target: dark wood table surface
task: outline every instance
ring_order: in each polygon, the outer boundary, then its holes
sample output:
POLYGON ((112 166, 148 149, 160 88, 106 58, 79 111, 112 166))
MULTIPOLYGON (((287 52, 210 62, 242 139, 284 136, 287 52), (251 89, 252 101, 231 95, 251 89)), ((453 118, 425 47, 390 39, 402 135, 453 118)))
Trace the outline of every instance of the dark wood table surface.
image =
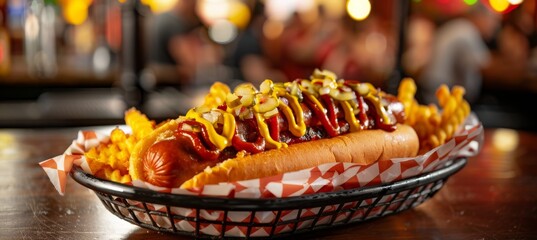
MULTIPOLYGON (((300 239, 488 239, 537 239, 537 146, 537 134, 503 129, 486 129, 484 146, 480 155, 470 159, 466 167, 450 178, 446 185, 431 199, 416 208, 383 218, 328 230, 317 231, 310 234, 300 235, 300 239)), ((69 179, 66 195, 60 197, 37 162, 61 154, 76 136, 78 129, 0 129, 0 239, 175 239, 179 236, 160 233, 138 227, 120 219, 108 212, 100 202, 94 193, 69 179)))

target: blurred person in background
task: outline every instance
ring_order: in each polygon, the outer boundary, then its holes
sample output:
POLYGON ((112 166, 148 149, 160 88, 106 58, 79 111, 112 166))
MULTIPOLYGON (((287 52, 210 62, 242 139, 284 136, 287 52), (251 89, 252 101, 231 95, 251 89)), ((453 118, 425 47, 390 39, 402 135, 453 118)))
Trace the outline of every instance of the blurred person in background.
POLYGON ((425 103, 436 103, 435 90, 442 84, 446 84, 450 87, 454 85, 460 85, 465 87, 467 100, 471 103, 475 102, 480 95, 482 84, 482 70, 488 67, 490 63, 491 55, 486 43, 486 39, 491 39, 500 25, 500 16, 496 13, 490 10, 478 3, 469 11, 461 17, 452 19, 441 25, 437 28, 432 45, 432 50, 430 59, 423 69, 422 74, 418 77, 418 81, 421 97, 425 103))
POLYGON ((179 85, 189 85, 203 84, 195 81, 200 80, 198 76, 200 69, 207 65, 213 65, 221 62, 223 58, 223 52, 217 45, 208 38, 206 29, 201 22, 197 14, 197 0, 179 0, 176 5, 172 10, 159 14, 155 15, 150 24, 148 29, 149 35, 149 64, 157 75, 157 79, 165 79, 179 85))
POLYGON ((323 63, 330 54, 343 40, 343 27, 340 19, 327 17, 322 7, 318 6, 310 9, 305 12, 299 12, 295 13, 286 27, 282 35, 281 61, 279 67, 285 74, 290 81, 310 75, 315 68, 321 68, 323 63))
POLYGON ((420 76, 430 60, 432 52, 432 47, 434 39, 434 36, 436 29, 435 23, 431 20, 424 16, 419 14, 414 14, 410 16, 408 23, 408 29, 406 43, 406 49, 402 57, 402 62, 405 73, 415 78, 420 76))
POLYGON ((392 71, 394 63, 393 50, 394 52, 394 43, 393 36, 390 36, 390 29, 384 25, 383 21, 380 17, 373 15, 359 23, 349 18, 343 19, 341 25, 345 26, 342 41, 337 44, 327 55, 322 63, 323 68, 332 70, 340 77, 346 79, 351 79, 370 82, 377 86, 381 86, 388 75, 392 71))
POLYGON ((507 87, 512 90, 524 90, 537 91, 537 34, 535 26, 535 1, 526 1, 515 9, 504 16, 502 27, 498 29, 494 38, 487 42, 492 52, 491 64, 483 71, 486 87, 503 89, 507 87))
POLYGON ((338 76, 345 79, 357 79, 355 80, 363 79, 363 73, 360 69, 362 62, 360 58, 363 54, 358 53, 362 50, 359 46, 362 41, 359 40, 364 38, 360 37, 364 33, 361 31, 356 31, 356 22, 350 18, 346 18, 341 21, 343 28, 343 36, 340 43, 325 53, 326 55, 322 64, 322 68, 331 70, 338 76))
POLYGON ((256 1, 252 9, 252 18, 245 29, 239 33, 236 40, 230 46, 230 53, 225 62, 234 72, 233 78, 252 83, 257 86, 266 79, 270 79, 276 82, 281 82, 286 81, 286 77, 282 72, 275 68, 273 64, 269 58, 271 47, 276 47, 267 38, 263 32, 264 25, 268 21, 264 13, 264 8, 262 3, 256 1))

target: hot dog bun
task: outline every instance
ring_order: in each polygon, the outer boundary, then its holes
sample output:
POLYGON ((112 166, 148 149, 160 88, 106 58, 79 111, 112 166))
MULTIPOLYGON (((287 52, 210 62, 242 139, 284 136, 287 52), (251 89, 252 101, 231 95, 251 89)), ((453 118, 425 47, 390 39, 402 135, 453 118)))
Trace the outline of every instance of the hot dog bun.
POLYGON ((152 145, 154 143, 174 136, 174 131, 177 127, 180 121, 177 119, 173 119, 164 124, 157 128, 147 136, 139 141, 135 146, 131 154, 129 161, 129 174, 132 180, 145 180, 144 174, 143 157, 147 151, 152 145))
POLYGON ((392 158, 416 156, 419 148, 418 136, 410 126, 398 124, 397 130, 390 132, 379 130, 370 130, 355 132, 331 138, 291 145, 286 148, 271 150, 257 154, 227 160, 196 175, 182 184, 180 188, 191 188, 200 187, 206 184, 261 178, 314 167, 325 163, 342 162, 356 163, 362 165, 367 165, 379 161, 388 160, 392 158))
MULTIPOLYGON (((208 167, 184 169, 180 177, 175 177, 173 185, 183 188, 191 188, 200 187, 206 184, 213 184, 221 182, 245 180, 272 176, 288 172, 311 168, 325 163, 342 162, 356 163, 362 165, 367 165, 379 161, 387 160, 392 158, 416 156, 419 148, 418 136, 412 127, 398 123, 396 131, 390 132, 378 129, 354 132, 336 137, 290 145, 286 148, 269 150, 261 153, 229 159, 213 167, 208 167)), ((173 138, 174 132, 181 120, 172 120, 158 128, 148 136, 140 141, 135 147, 130 160, 129 174, 133 180, 147 181, 148 169, 144 167, 144 157, 152 145, 158 142, 173 138)))

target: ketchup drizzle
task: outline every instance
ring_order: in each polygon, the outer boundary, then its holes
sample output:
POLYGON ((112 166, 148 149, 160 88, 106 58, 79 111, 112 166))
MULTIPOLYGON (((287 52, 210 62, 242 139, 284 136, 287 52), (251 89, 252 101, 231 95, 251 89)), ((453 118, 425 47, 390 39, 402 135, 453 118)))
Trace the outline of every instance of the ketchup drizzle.
MULTIPOLYGON (((306 95, 303 99, 302 104, 312 112, 311 119, 307 125, 310 130, 305 136, 298 137, 291 134, 281 127, 278 119, 281 118, 280 114, 274 115, 266 120, 271 138, 279 142, 282 137, 288 139, 288 143, 297 143, 322 138, 322 131, 320 127, 310 126, 320 122, 328 137, 334 137, 349 131, 346 121, 337 118, 338 110, 333 99, 327 93, 320 97, 325 106, 327 113, 323 112, 321 108, 311 99, 314 96, 306 95), (317 129, 315 132, 311 129, 317 129)), ((218 160, 222 152, 211 142, 206 127, 202 124, 194 120, 186 120, 179 124, 176 136, 186 142, 188 148, 194 151, 203 159, 211 161, 218 160), (188 130, 183 130, 184 124, 199 128, 200 132, 195 132, 188 130)), ((375 107, 373 107, 372 103, 353 89, 358 104, 359 112, 356 116, 360 122, 360 129, 378 128, 387 131, 394 131, 396 127, 396 123, 391 124, 385 123, 375 107)), ((252 154, 263 152, 266 147, 266 140, 258 133, 247 138, 250 128, 239 128, 238 123, 232 138, 232 149, 239 151, 245 151, 252 154)), ((359 83, 359 81, 347 80, 345 85, 359 83)), ((224 110, 228 107, 223 103, 218 109, 224 110)), ((253 129, 258 129, 257 123, 249 127, 253 129)), ((240 124, 248 124, 246 119, 240 124)))
MULTIPOLYGON (((370 109, 372 117, 375 119, 373 128, 374 127, 378 127, 376 128, 381 129, 387 131, 394 131, 396 128, 396 124, 388 124, 384 122, 380 115, 376 110, 376 108, 371 108, 373 109, 370 109)), ((366 100, 364 100, 368 102, 370 101, 366 100)))
POLYGON ((199 127, 200 129, 201 136, 203 140, 203 145, 207 147, 208 149, 212 150, 216 150, 216 146, 211 142, 206 127, 202 124, 193 120, 187 120, 182 122, 178 125, 179 132, 180 131, 182 131, 184 123, 185 124, 187 124, 193 127, 199 127))
MULTIPOLYGON (((264 138, 260 135, 262 134, 257 134, 257 139, 253 142, 248 142, 245 137, 241 137, 238 126, 237 128, 236 126, 234 135, 232 139, 232 144, 234 148, 238 151, 242 151, 243 150, 253 154, 254 153, 258 153, 264 151, 266 143, 264 138)), ((245 124, 247 123, 243 123, 241 124, 245 124)), ((256 127, 257 129, 257 124, 256 127)))
POLYGON ((323 94, 325 95, 321 95, 321 97, 326 106, 326 107, 328 111, 328 117, 332 126, 338 126, 338 123, 336 113, 335 105, 333 99, 327 94, 323 94))
POLYGON ((355 91, 355 94, 358 96, 357 101, 358 99, 358 104, 359 110, 358 117, 360 121, 361 129, 367 129, 369 126, 370 125, 368 117, 365 111, 364 105, 366 104, 363 97, 359 95, 355 91))
POLYGON ((178 131, 176 132, 177 138, 186 139, 188 140, 186 144, 198 154, 202 159, 198 160, 203 160, 216 161, 220 155, 220 151, 218 149, 214 150, 210 150, 205 147, 198 136, 199 135, 194 132, 186 131, 178 131))
POLYGON ((272 116, 266 120, 269 128, 271 138, 277 141, 279 141, 280 137, 280 128, 279 124, 278 117, 279 114, 275 114, 277 115, 272 116))
POLYGON ((264 151, 265 147, 265 141, 263 137, 261 136, 254 142, 247 142, 242 140, 238 135, 239 134, 235 134, 232 139, 232 143, 234 147, 237 151, 245 151, 253 154, 258 153, 264 151))
POLYGON ((312 101, 309 97, 305 97, 304 100, 307 106, 313 111, 315 115, 321 122, 321 123, 331 138, 339 135, 339 127, 334 127, 330 122, 327 115, 314 103, 312 101))

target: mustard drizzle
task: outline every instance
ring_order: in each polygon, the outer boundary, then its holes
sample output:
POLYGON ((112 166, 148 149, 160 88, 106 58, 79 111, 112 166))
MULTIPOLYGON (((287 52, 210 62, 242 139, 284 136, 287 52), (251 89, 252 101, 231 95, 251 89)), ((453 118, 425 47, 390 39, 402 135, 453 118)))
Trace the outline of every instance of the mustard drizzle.
POLYGON ((349 123, 350 127, 350 131, 353 132, 361 130, 360 122, 356 117, 352 108, 348 101, 341 101, 341 106, 344 112, 344 115, 347 122, 349 123))
POLYGON ((236 123, 234 116, 229 113, 219 110, 221 114, 223 114, 224 121, 222 135, 217 132, 213 124, 209 121, 202 117, 202 113, 196 112, 195 109, 192 109, 187 112, 186 117, 193 119, 198 122, 204 125, 207 130, 208 135, 211 142, 220 150, 222 150, 231 145, 231 140, 235 131, 236 123))
POLYGON ((255 113, 254 115, 256 119, 258 126, 261 135, 265 138, 267 145, 268 148, 274 148, 278 149, 282 147, 287 147, 286 143, 279 142, 279 140, 272 139, 268 126, 265 122, 265 118, 259 113, 255 113))
MULTIPOLYGON (((203 113, 198 112, 195 108, 188 111, 186 117, 201 123, 206 127, 210 140, 218 149, 222 150, 230 146, 234 135, 236 126, 235 111, 229 107, 226 111, 214 108, 218 107, 213 105, 209 107, 210 111, 216 111, 222 119, 222 130, 221 134, 216 131, 216 127, 217 123, 212 123, 203 117, 203 113)), ((300 137, 305 135, 307 129, 304 118, 304 114, 299 101, 299 96, 292 95, 281 87, 274 87, 274 91, 269 92, 270 97, 274 97, 278 100, 275 108, 284 115, 287 121, 289 130, 295 137, 300 137), (280 98, 286 98, 288 101, 287 106, 280 98)), ((255 112, 258 107, 254 105, 248 107, 247 111, 252 111, 252 115, 256 120, 259 131, 261 135, 267 142, 267 149, 276 148, 287 147, 287 144, 271 137, 270 131, 268 125, 265 121, 268 117, 259 112, 255 112)), ((369 90, 367 93, 361 94, 355 89, 356 98, 362 97, 370 101, 378 114, 385 124, 392 124, 386 110, 382 105, 380 95, 372 85, 367 83, 363 83, 369 90)), ((361 122, 356 117, 357 114, 351 105, 348 100, 338 100, 333 98, 336 103, 339 103, 344 113, 345 120, 349 123, 351 132, 362 130, 361 122)), ((327 110, 315 95, 302 86, 298 85, 302 95, 316 105, 322 112, 326 114, 327 110)), ((337 86, 335 79, 326 78, 324 79, 315 79, 315 81, 333 81, 322 85, 329 86, 337 86)), ((220 97, 226 94, 217 94, 212 92, 211 93, 220 97)), ((256 91, 251 94, 257 94, 260 92, 256 91)), ((223 100, 215 102, 225 102, 223 100)), ((298 80, 301 81, 309 81, 307 80, 298 80)))
POLYGON ((288 101, 290 106, 288 106, 279 99, 279 105, 278 107, 287 119, 289 131, 294 135, 298 137, 305 135, 306 131, 306 125, 304 120, 303 111, 297 98, 290 95, 287 92, 284 96, 288 101))

